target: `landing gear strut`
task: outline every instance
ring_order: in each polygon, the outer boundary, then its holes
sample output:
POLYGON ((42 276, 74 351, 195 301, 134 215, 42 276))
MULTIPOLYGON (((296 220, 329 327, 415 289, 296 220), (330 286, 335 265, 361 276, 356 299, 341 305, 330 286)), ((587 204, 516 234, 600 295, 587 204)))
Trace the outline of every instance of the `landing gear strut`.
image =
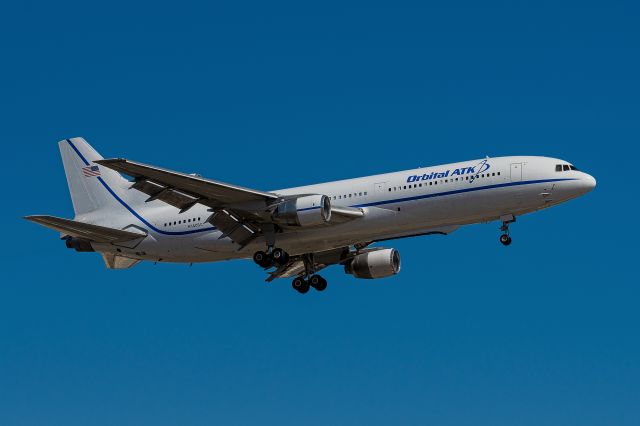
POLYGON ((512 240, 509 234, 509 224, 515 222, 516 220, 515 216, 511 215, 501 216, 502 224, 500 230, 504 233, 499 237, 499 241, 505 246, 511 245, 512 240))

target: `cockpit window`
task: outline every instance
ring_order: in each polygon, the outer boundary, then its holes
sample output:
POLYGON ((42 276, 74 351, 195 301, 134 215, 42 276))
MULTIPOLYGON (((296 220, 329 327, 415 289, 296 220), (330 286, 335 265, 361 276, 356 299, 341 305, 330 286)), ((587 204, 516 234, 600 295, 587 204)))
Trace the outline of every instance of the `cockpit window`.
POLYGON ((556 165, 556 169, 555 167, 556 172, 561 172, 562 170, 562 166, 563 165, 560 164, 556 165))
POLYGON ((580 170, 576 167, 572 165, 570 165, 570 169, 574 171, 578 171, 580 170))
POLYGON ((563 171, 568 171, 570 170, 569 165, 565 165, 567 164, 563 165, 563 171))

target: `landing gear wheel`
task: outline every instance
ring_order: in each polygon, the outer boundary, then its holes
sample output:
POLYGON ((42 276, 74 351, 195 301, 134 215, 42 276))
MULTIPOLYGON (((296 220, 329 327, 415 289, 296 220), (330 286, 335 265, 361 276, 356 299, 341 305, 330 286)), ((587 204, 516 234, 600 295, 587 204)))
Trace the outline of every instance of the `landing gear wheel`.
POLYGON ((510 245, 512 241, 511 237, 507 234, 502 234, 499 239, 501 243, 505 246, 506 246, 510 245))
POLYGON ((315 289, 315 290, 320 292, 326 289, 327 287, 327 282, 324 278, 319 275, 313 275, 309 280, 309 285, 315 289))
POLYGON ((304 278, 298 277, 292 281, 292 287, 297 291, 302 294, 306 293, 308 292, 310 287, 308 282, 303 279, 304 278))
POLYGON ((287 263, 289 259, 289 255, 282 249, 278 248, 276 248, 272 250, 271 256, 274 262, 279 265, 283 265, 287 263))
POLYGON ((258 251, 254 253, 253 258, 254 262, 260 266, 264 268, 269 268, 267 267, 271 266, 272 262, 271 258, 267 255, 267 253, 263 251, 258 251))

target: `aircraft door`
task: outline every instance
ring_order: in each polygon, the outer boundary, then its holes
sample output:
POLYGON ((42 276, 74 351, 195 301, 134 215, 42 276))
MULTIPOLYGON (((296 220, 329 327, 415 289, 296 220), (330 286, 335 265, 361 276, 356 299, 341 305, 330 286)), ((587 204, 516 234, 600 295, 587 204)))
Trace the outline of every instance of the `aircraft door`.
POLYGON ((511 171, 511 181, 513 182, 517 182, 522 181, 522 173, 523 163, 512 163, 510 167, 511 171))
POLYGON ((380 182, 374 184, 374 187, 376 195, 384 193, 387 182, 380 182))

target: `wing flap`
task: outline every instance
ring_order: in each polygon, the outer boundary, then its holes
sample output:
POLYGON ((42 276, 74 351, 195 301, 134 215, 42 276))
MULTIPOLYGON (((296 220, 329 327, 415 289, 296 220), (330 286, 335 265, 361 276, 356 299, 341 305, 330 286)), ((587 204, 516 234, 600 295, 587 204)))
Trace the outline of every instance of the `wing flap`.
POLYGON ((258 236, 258 231, 254 227, 247 223, 245 223, 240 219, 227 210, 218 210, 207 220, 223 232, 219 239, 228 237, 235 243, 243 247, 258 236))
POLYGON ((102 243, 119 243, 144 238, 146 234, 137 233, 110 228, 102 226, 84 223, 67 219, 43 215, 36 215, 32 216, 26 216, 25 219, 73 237, 85 239, 95 242, 102 243))

